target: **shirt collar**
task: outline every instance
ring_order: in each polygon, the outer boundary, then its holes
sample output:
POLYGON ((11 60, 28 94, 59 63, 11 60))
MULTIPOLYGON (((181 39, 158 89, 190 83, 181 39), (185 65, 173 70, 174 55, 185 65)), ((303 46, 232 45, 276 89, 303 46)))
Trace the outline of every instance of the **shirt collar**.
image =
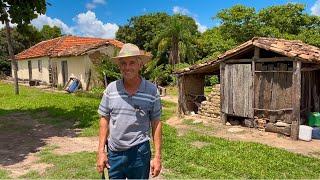
MULTIPOLYGON (((140 85, 137 91, 138 92, 145 92, 146 88, 146 82, 145 78, 144 78, 141 76, 140 75, 141 81, 140 85)), ((123 81, 125 80, 122 78, 121 78, 119 82, 120 87, 119 90, 124 93, 126 93, 126 92, 123 81)))

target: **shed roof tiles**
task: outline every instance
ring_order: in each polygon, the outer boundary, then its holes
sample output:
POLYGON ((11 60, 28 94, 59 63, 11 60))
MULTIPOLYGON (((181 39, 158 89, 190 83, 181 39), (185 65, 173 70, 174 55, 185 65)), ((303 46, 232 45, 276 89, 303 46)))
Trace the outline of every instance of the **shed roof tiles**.
POLYGON ((52 57, 73 56, 82 55, 90 50, 106 45, 111 44, 115 46, 120 48, 124 45, 122 42, 112 39, 93 38, 89 37, 64 36, 49 40, 43 41, 17 54, 16 56, 16 60, 33 58, 47 56, 52 57))
POLYGON ((297 59, 315 63, 320 64, 320 48, 310 45, 306 44, 299 40, 292 40, 272 38, 260 37, 255 37, 250 40, 232 49, 227 51, 224 53, 213 59, 208 60, 200 64, 194 65, 190 67, 177 71, 176 70, 176 74, 181 74, 204 67, 210 65, 214 64, 229 58, 233 56, 237 52, 254 46, 258 47, 262 49, 269 50, 288 57, 297 58, 297 59))

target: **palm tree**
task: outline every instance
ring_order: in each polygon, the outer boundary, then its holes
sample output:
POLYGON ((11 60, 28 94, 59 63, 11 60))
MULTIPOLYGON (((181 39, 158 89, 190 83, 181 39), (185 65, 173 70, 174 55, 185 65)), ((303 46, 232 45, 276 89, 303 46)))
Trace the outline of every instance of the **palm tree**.
POLYGON ((163 30, 162 28, 159 33, 155 38, 154 42, 158 49, 158 55, 165 52, 169 51, 169 64, 174 68, 175 65, 184 61, 187 60, 192 63, 195 57, 195 49, 193 47, 194 36, 198 33, 196 24, 192 18, 182 15, 177 14, 172 16, 171 16, 170 20, 164 24, 163 30))

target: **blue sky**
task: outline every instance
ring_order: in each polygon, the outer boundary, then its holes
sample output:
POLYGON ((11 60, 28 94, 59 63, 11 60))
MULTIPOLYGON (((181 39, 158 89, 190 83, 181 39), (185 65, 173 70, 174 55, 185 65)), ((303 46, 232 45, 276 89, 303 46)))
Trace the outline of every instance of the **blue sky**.
MULTIPOLYGON (((47 12, 32 21, 32 24, 39 29, 46 24, 51 26, 55 25, 59 27, 66 33, 78 36, 82 36, 106 38, 114 38, 115 34, 119 27, 125 25, 131 17, 144 15, 145 14, 156 12, 165 12, 170 15, 178 13, 190 16, 190 17, 194 18, 198 25, 198 29, 202 32, 209 28, 215 26, 220 22, 210 19, 224 8, 229 8, 237 4, 241 4, 250 7, 254 7, 258 11, 263 8, 274 5, 281 5, 292 2, 293 3, 301 3, 306 4, 306 13, 320 16, 320 0, 301 0, 297 1, 283 0, 226 0, 222 1, 214 0, 120 0, 46 0, 52 5, 47 7, 47 12)), ((0 28, 4 26, 0 23, 0 28)))

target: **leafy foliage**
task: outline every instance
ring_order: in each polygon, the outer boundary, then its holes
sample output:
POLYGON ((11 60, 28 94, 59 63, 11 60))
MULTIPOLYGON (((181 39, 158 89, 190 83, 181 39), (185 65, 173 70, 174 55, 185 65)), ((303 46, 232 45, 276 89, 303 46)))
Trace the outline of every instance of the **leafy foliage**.
MULTIPOLYGON (((44 40, 48 40, 54 38, 62 36, 60 27, 55 26, 51 27, 47 25, 44 25, 42 29, 40 31, 33 26, 32 25, 28 25, 25 33, 21 33, 19 32, 17 27, 11 28, 11 37, 13 49, 14 54, 17 54, 30 47, 44 40)), ((11 74, 11 65, 9 61, 8 62, 9 56, 9 52, 8 52, 6 36, 4 27, 0 30, 0 53, 1 51, 0 58, 0 71, 4 72, 7 76, 11 74)))
POLYGON ((220 27, 222 34, 228 38, 232 38, 233 39, 237 42, 242 42, 246 41, 250 39, 257 34, 259 26, 256 25, 258 25, 256 16, 254 8, 247 8, 246 6, 242 5, 236 5, 228 9, 224 9, 216 15, 213 19, 217 18, 221 20, 221 25, 220 27))
POLYGON ((119 69, 118 66, 112 63, 111 64, 110 57, 106 56, 102 56, 102 57, 98 63, 93 66, 96 77, 102 82, 105 86, 106 87, 108 83, 118 79, 121 77, 121 74, 119 69))
POLYGON ((19 94, 18 77, 17 71, 18 69, 13 50, 9 21, 13 24, 17 24, 18 29, 22 32, 27 32, 28 26, 29 23, 30 25, 31 20, 36 18, 39 14, 44 14, 46 11, 46 4, 45 0, 29 1, 6 0, 1 0, 0 3, 0 21, 5 24, 6 30, 7 43, 8 47, 9 55, 11 60, 11 64, 13 65, 14 78, 15 90, 15 94, 19 94))
POLYGON ((153 41, 153 42, 158 49, 158 56, 167 51, 169 56, 168 60, 169 64, 174 68, 175 65, 181 62, 185 62, 194 63, 195 59, 197 56, 196 38, 200 35, 197 29, 197 25, 193 19, 189 17, 184 15, 177 14, 170 17, 169 21, 162 24, 163 26, 162 31, 159 32, 153 41))
POLYGON ((40 31, 41 36, 42 36, 41 40, 47 40, 56 38, 62 36, 61 28, 60 28, 56 26, 51 27, 48 25, 43 25, 42 29, 40 31))

